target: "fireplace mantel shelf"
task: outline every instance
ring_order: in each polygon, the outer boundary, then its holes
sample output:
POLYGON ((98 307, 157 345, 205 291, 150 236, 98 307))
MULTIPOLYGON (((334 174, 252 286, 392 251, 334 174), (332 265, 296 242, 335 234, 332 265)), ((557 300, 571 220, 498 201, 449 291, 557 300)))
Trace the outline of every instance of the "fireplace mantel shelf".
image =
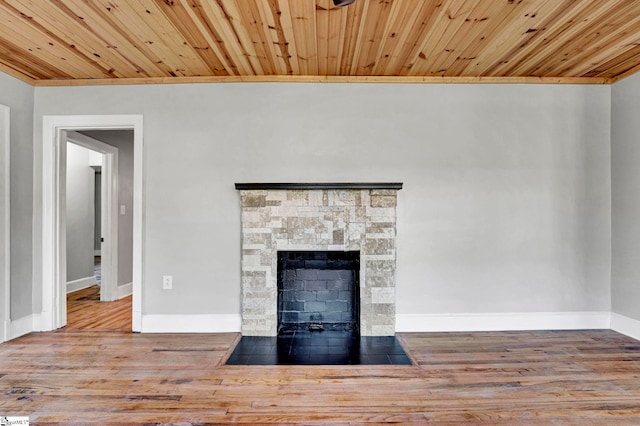
POLYGON ((347 183, 235 183, 236 190, 376 190, 383 189, 398 190, 402 189, 403 183, 391 182, 377 182, 373 183, 365 182, 351 182, 347 183))

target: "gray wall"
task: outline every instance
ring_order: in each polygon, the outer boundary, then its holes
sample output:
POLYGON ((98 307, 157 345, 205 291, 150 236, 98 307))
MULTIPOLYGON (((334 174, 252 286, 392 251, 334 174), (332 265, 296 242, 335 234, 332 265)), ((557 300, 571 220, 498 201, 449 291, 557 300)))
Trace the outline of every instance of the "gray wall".
POLYGON ((33 238, 32 228, 33 206, 33 122, 34 88, 12 77, 0 72, 0 103, 11 107, 11 139, 10 143, 11 179, 10 201, 11 227, 11 320, 22 318, 33 313, 34 298, 32 274, 33 260, 33 238))
POLYGON ((613 84, 612 90, 612 210, 612 311, 640 321, 640 118, 640 73, 613 84))
POLYGON ((89 165, 89 149, 71 143, 67 143, 66 204, 67 282, 88 278, 94 276, 94 258, 93 251, 94 229, 94 188, 95 182, 94 171, 89 165))
MULTIPOLYGON (((274 181, 402 181, 406 187, 399 193, 398 230, 397 310, 398 314, 610 310, 610 86, 558 85, 464 85, 302 84, 272 83, 264 84, 202 84, 101 87, 40 88, 36 89, 35 140, 41 140, 43 114, 144 114, 144 254, 143 313, 152 314, 240 313, 240 208, 233 182, 274 181), (161 276, 174 275, 172 292, 161 290, 161 276)), ((41 149, 36 143, 36 191, 41 192, 41 149)), ((41 206, 36 198, 37 219, 41 206)))
POLYGON ((133 131, 127 130, 111 130, 109 131, 86 131, 80 132, 90 137, 118 148, 118 206, 125 205, 125 215, 120 214, 118 218, 118 287, 132 283, 133 269, 133 170, 134 166, 133 143, 133 131))

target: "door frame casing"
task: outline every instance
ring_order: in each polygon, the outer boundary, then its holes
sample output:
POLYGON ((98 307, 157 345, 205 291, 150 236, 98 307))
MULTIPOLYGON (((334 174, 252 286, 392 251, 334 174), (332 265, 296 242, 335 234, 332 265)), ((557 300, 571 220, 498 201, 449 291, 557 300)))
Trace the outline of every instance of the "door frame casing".
MULTIPOLYGON (((105 238, 103 244, 104 249, 102 255, 102 278, 100 288, 100 300, 104 302, 117 300, 118 270, 118 165, 118 148, 82 134, 74 132, 67 132, 67 141, 83 147, 103 154, 101 204, 101 235, 105 238)), ((66 247, 61 247, 61 250, 66 250, 66 247)))
POLYGON ((10 339, 11 310, 10 295, 10 286, 11 282, 10 275, 10 238, 11 234, 10 229, 10 107, 0 104, 0 119, 3 123, 2 132, 0 135, 0 169, 3 175, 0 181, 3 185, 0 189, 0 197, 2 197, 3 210, 0 214, 0 242, 3 246, 4 257, 2 259, 0 282, 0 293, 2 296, 2 305, 0 308, 0 343, 10 339))
POLYGON ((65 220, 60 207, 60 152, 65 150, 61 143, 63 132, 89 130, 111 130, 134 129, 133 226, 132 329, 135 332, 141 331, 142 320, 143 236, 143 115, 71 115, 67 116, 47 115, 43 117, 43 158, 42 243, 42 311, 40 318, 42 331, 50 331, 64 326, 66 319, 66 294, 63 290, 67 283, 62 281, 64 270, 62 264, 65 254, 61 251, 60 242, 62 238, 60 225, 65 220))

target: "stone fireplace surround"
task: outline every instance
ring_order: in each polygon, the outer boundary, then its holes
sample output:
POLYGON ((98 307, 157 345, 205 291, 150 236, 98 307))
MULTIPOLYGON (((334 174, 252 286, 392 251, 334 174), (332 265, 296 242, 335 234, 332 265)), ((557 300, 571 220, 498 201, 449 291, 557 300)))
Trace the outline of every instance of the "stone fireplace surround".
POLYGON ((390 336, 395 334, 396 211, 397 193, 402 187, 402 183, 236 183, 236 189, 240 191, 242 215, 242 260, 241 264, 242 334, 246 336, 277 336, 277 251, 360 251, 360 331, 362 336, 390 336))

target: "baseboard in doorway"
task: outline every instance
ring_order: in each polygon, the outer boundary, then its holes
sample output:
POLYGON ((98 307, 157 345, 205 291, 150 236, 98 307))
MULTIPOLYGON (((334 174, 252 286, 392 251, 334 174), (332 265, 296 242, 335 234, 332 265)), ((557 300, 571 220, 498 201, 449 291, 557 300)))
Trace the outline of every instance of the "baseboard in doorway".
POLYGON ((68 282, 67 283, 66 288, 66 292, 69 293, 90 287, 97 284, 96 278, 95 276, 91 276, 68 282))
POLYGON ((117 292, 116 296, 118 300, 131 295, 132 293, 132 283, 128 283, 117 287, 117 292))

